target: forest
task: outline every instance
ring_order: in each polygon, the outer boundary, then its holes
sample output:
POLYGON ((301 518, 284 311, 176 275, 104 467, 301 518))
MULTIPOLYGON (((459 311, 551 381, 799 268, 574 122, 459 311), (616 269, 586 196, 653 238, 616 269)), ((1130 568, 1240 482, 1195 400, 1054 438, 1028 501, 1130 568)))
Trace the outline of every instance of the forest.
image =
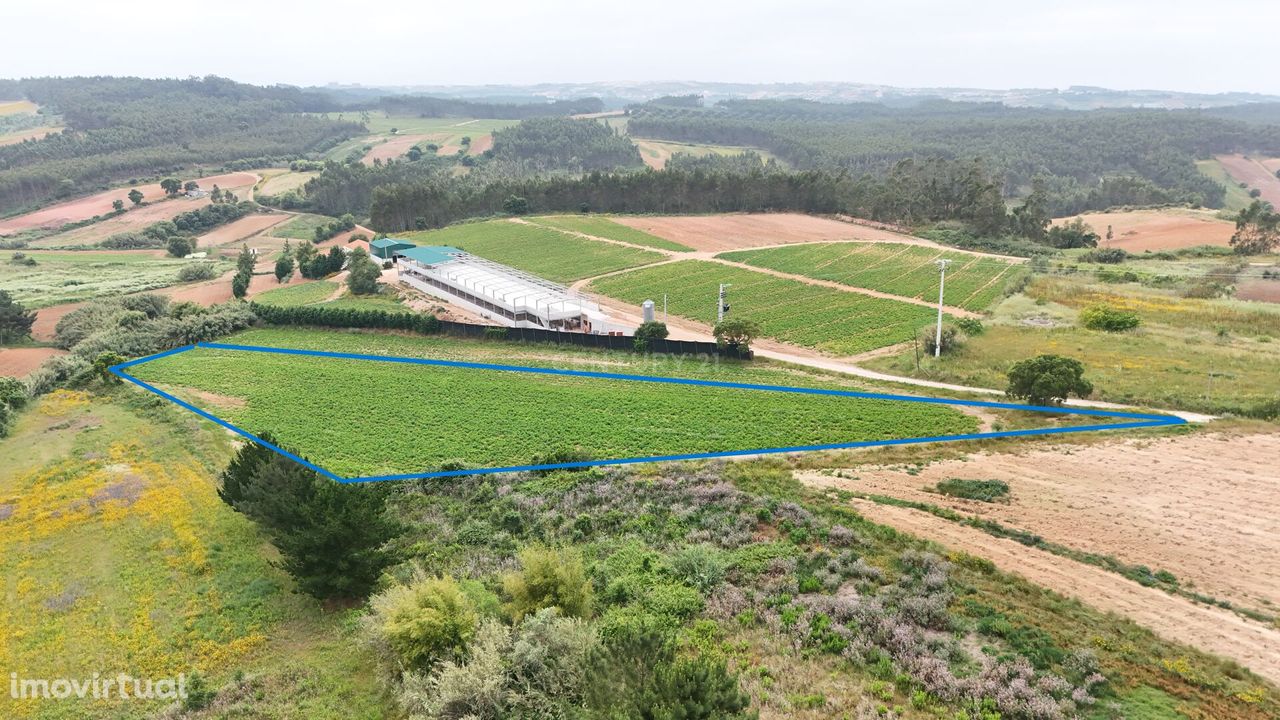
POLYGON ((511 128, 495 132, 491 158, 500 163, 514 167, 507 170, 507 174, 524 174, 553 171, 585 172, 626 167, 639 168, 642 164, 640 153, 632 142, 609 126, 595 121, 560 118, 528 119, 511 128))
POLYGON ((604 103, 598 98, 581 98, 540 103, 510 103, 415 95, 389 95, 376 98, 376 107, 389 113, 399 115, 408 114, 423 117, 456 117, 502 119, 526 119, 538 117, 562 117, 570 115, 602 112, 604 103))
POLYGON ((1280 125, 1252 124, 1199 111, 1153 111, 1139 110, 1078 112, 1006 107, 998 104, 928 101, 904 109, 869 103, 830 104, 799 100, 741 100, 723 102, 711 107, 651 103, 630 108, 629 131, 634 136, 674 141, 762 147, 796 168, 882 174, 905 158, 984 158, 1003 179, 1002 191, 1007 197, 1025 194, 1038 177, 1045 183, 1049 207, 1057 215, 1124 204, 1185 203, 1220 208, 1225 189, 1197 171, 1192 160, 1218 153, 1241 152, 1280 153, 1280 125))
POLYGON ((0 147, 0 208, 11 212, 104 187, 108 183, 153 175, 200 163, 216 163, 244 167, 273 164, 325 149, 362 130, 360 125, 301 114, 329 110, 332 104, 322 95, 284 86, 257 87, 215 77, 199 79, 159 80, 132 78, 48 78, 20 80, 15 91, 64 119, 68 129, 59 134, 0 147))

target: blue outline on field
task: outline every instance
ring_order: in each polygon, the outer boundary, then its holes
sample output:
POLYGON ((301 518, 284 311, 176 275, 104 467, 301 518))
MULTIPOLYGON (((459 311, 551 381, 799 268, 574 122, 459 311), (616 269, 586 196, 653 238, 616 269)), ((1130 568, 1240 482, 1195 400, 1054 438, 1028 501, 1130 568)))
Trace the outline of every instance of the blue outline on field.
POLYGON ((1010 437, 1030 436, 1178 425, 1185 424, 1185 420, 1175 416, 1092 409, 1024 405, 1002 402, 938 398, 829 389, 770 385, 495 364, 217 343, 199 343, 113 365, 109 369, 113 374, 252 441, 256 442, 329 478, 342 483, 418 479, 537 470, 546 470, 785 453, 1010 437), (361 360, 483 370, 507 371, 551 375, 806 394, 972 407, 997 408, 1046 413, 1080 415, 1132 420, 1128 422, 1048 428, 1042 428, 814 445, 571 462, 358 477, 342 477, 147 383, 125 372, 127 368, 199 348, 229 350, 328 358, 361 360))

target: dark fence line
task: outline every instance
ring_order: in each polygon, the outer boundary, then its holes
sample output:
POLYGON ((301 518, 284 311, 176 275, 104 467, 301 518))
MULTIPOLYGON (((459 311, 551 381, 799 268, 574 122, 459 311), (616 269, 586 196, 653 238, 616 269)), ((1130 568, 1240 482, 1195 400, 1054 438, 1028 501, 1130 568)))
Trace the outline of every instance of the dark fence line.
POLYGON ((285 307, 252 303, 251 308, 261 320, 270 324, 407 330, 423 334, 441 334, 469 338, 558 344, 677 355, 710 355, 740 359, 752 359, 752 351, 729 346, 721 347, 718 343, 664 339, 649 340, 641 350, 632 336, 600 335, 556 331, 532 328, 510 328, 440 320, 431 315, 407 312, 391 312, 383 310, 358 310, 317 306, 285 307))

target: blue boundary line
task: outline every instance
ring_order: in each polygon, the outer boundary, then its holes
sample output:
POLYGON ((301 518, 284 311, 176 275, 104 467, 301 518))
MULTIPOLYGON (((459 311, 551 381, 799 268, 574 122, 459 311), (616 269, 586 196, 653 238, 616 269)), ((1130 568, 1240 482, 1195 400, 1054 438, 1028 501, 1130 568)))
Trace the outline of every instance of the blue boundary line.
POLYGON ((118 364, 108 368, 113 374, 231 431, 268 448, 338 482, 367 482, 418 479, 539 470, 561 469, 786 453, 1010 437, 1017 437, 1178 425, 1187 423, 1177 416, 1090 409, 1027 405, 989 401, 952 399, 866 392, 627 374, 391 356, 217 343, 197 343, 118 364), (385 362, 503 372, 518 372, 549 375, 804 394, 974 407, 997 408, 1036 412, 1127 419, 1131 422, 1017 430, 840 443, 570 462, 357 477, 343 477, 273 444, 139 379, 124 371, 128 368, 198 348, 258 352, 274 354, 385 362))

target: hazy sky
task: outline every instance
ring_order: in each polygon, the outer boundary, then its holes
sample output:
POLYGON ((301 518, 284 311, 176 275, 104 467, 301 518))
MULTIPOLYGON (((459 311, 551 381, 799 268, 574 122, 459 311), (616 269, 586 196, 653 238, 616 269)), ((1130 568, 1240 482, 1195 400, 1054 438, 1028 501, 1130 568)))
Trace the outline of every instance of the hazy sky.
POLYGON ((473 84, 642 80, 708 80, 758 82, 831 80, 908 86, 1061 87, 1074 84, 1212 92, 1239 90, 1280 94, 1274 27, 1280 26, 1280 0, 900 0, 680 1, 580 2, 573 0, 450 2, 411 0, 282 2, 278 0, 146 3, 93 1, 5 2, 0 14, 6 27, 0 49, 0 77, 85 74, 176 76, 215 74, 253 83, 473 84))

